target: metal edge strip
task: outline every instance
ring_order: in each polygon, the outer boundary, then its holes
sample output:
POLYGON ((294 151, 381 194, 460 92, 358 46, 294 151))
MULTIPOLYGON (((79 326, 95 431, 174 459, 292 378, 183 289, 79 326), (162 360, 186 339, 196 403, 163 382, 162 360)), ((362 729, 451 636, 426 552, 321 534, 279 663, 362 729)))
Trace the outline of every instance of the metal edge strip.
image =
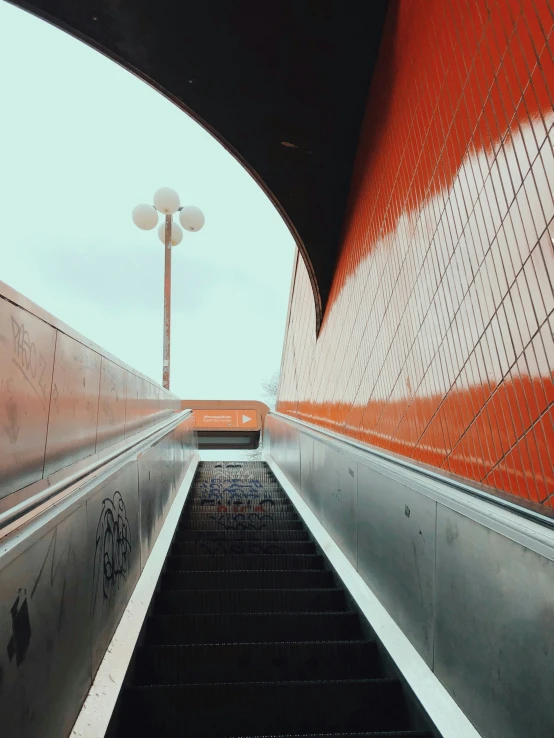
POLYGON ((177 396, 167 390, 153 379, 136 370, 71 327, 4 282, 0 281, 0 299, 4 299, 49 325, 56 330, 68 336, 134 375, 146 381, 164 392, 166 397, 170 397, 174 399, 179 399, 177 396))
POLYGON ((538 552, 554 560, 554 518, 519 503, 510 501, 448 474, 386 452, 369 445, 277 412, 273 411, 268 415, 297 428, 307 435, 352 454, 363 463, 376 465, 381 472, 393 477, 398 481, 445 505, 490 527, 501 526, 500 532, 535 550, 536 544, 542 548, 538 552), (549 554, 543 548, 546 543, 549 554))
POLYGON ((320 546, 362 612, 443 738, 481 738, 481 734, 475 728, 385 609, 286 477, 270 454, 265 454, 265 460, 273 473, 285 491, 312 535, 320 546))
POLYGON ((165 426, 131 448, 127 448, 115 458, 108 463, 104 463, 93 473, 66 488, 55 496, 34 507, 28 514, 17 519, 3 531, 3 538, 0 538, 0 551, 1 563, 4 567, 19 554, 21 547, 29 545, 29 539, 38 535, 43 536, 64 517, 70 514, 74 507, 83 503, 89 493, 93 492, 99 484, 112 475, 126 463, 140 457, 144 451, 173 430, 181 422, 189 417, 188 415, 180 420, 165 426))
POLYGON ((72 730, 69 738, 99 738, 105 735, 142 627, 147 615, 148 609, 171 544, 199 462, 199 456, 197 452, 193 457, 162 528, 117 627, 72 730))

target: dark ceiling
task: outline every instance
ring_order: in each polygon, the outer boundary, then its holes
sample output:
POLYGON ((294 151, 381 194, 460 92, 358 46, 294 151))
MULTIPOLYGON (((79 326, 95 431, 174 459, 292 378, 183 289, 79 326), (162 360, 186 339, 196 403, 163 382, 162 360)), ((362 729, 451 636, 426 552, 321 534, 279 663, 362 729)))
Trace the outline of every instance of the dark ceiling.
POLYGON ((356 146, 382 30, 387 0, 209 0, 190 2, 171 0, 15 0, 15 4, 37 14, 107 54, 152 84, 210 130, 222 144, 242 162, 269 195, 289 225, 307 263, 314 289, 318 328, 326 303, 333 274, 356 146))

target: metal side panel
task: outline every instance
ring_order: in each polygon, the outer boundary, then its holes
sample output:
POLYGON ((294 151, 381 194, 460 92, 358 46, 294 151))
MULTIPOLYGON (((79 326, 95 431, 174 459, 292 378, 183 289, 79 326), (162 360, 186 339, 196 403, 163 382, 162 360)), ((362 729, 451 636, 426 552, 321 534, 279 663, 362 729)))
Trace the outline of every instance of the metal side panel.
POLYGON ((87 501, 88 557, 93 579, 89 605, 92 622, 92 672, 94 676, 140 574, 141 564, 137 461, 132 461, 99 486, 92 497, 87 501))
POLYGON ((45 476, 95 452, 98 411, 101 359, 99 354, 68 336, 58 331, 50 408, 44 472, 45 476))
POLYGON ((517 543, 440 504, 437 523, 437 557, 435 667, 436 674, 486 738, 552 738, 554 727, 554 702, 551 695, 554 682, 554 563, 517 543))
POLYGON ((91 683, 90 652, 90 619, 89 614, 92 570, 88 565, 86 508, 83 504, 32 544, 0 571, 0 631, 2 638, 0 653, 0 693, 1 735, 6 738, 59 738, 68 734, 91 683))
POLYGON ((297 488, 300 486, 300 435, 296 428, 289 426, 286 430, 285 445, 284 449, 285 465, 284 470, 292 484, 297 488))
POLYGON ((276 461, 281 469, 285 470, 286 466, 286 426, 270 416, 266 417, 266 424, 265 429, 266 439, 269 443, 272 456, 276 461))
POLYGON ((138 466, 140 517, 140 540, 142 565, 144 565, 155 543, 175 494, 175 477, 182 469, 177 470, 175 466, 175 447, 178 441, 173 433, 170 437, 161 440, 139 459, 138 466))
POLYGON ((306 503, 315 515, 320 519, 321 513, 321 498, 318 493, 315 481, 314 456, 314 443, 313 439, 301 433, 300 440, 301 472, 301 484, 297 489, 306 503))
POLYGON ((357 566, 357 463, 346 455, 343 455, 332 449, 330 445, 316 442, 314 450, 314 474, 316 482, 316 487, 313 491, 319 499, 320 520, 351 563, 357 566))
POLYGON ((435 530, 436 502, 361 463, 358 463, 358 571, 431 668, 433 664, 434 601, 435 575, 435 530))
POLYGON ((0 299, 0 498, 9 494, 42 478, 44 460, 56 337, 55 330, 27 312, 5 300, 0 299))
POLYGON ((140 536, 141 560, 143 567, 155 542, 158 531, 158 511, 157 498, 161 485, 161 465, 159 461, 160 452, 159 443, 148 450, 138 461, 138 482, 140 513, 140 536))
POLYGON ((139 413, 139 402, 138 398, 139 386, 139 378, 134 374, 129 372, 127 377, 126 384, 125 420, 125 437, 127 438, 140 430, 139 413))
POLYGON ((125 414, 126 380, 127 371, 105 357, 102 357, 101 366, 100 391, 98 414, 98 421, 96 451, 99 451, 125 437, 125 414))

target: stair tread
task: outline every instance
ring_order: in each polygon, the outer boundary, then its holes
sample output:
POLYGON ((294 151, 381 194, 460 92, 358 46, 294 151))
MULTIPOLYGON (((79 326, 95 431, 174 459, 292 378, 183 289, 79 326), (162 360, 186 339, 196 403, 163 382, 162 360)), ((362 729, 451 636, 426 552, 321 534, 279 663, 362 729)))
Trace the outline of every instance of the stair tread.
POLYGON ((349 732, 398 730, 408 728, 408 718, 401 699, 401 683, 395 679, 360 679, 350 680, 226 683, 220 684, 128 687, 124 692, 124 699, 129 707, 126 728, 134 729, 140 735, 148 735, 155 730, 169 737, 191 734, 197 736, 288 734, 294 727, 298 733, 315 733, 344 731, 349 732))
POLYGON ((344 586, 313 539, 291 501, 264 462, 201 462, 171 545, 140 643, 136 647, 132 664, 114 714, 112 736, 181 738, 185 735, 206 738, 432 738, 424 729, 412 730, 400 679, 384 675, 378 644, 364 637, 359 612, 349 608, 344 586))

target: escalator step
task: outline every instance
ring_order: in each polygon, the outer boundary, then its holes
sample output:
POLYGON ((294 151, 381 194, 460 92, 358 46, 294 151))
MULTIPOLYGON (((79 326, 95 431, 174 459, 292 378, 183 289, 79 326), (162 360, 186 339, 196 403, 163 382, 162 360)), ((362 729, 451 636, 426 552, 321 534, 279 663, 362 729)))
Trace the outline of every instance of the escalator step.
POLYGON ((304 570, 292 571, 244 571, 183 572, 165 572, 162 577, 162 589, 264 589, 282 589, 335 588, 333 572, 323 570, 309 571, 304 570))
POLYGON ((248 643, 274 641, 339 640, 356 640, 362 638, 358 614, 354 612, 310 612, 273 613, 243 613, 164 615, 151 615, 147 623, 145 643, 149 645, 165 645, 214 643, 248 643))
POLYGON ((286 513, 290 513, 294 512, 293 506, 270 501, 254 501, 250 502, 232 501, 227 501, 209 501, 199 504, 194 504, 187 506, 187 511, 192 514, 221 512, 234 513, 257 512, 286 513))
POLYGON ((199 737, 234 736, 240 735, 253 736, 299 733, 402 730, 408 727, 406 712, 403 705, 400 681, 393 679, 303 682, 230 683, 224 684, 134 687, 128 688, 123 696, 125 734, 141 737, 160 735, 170 738, 192 735, 199 737))
POLYGON ((185 524, 189 521, 196 521, 200 522, 207 521, 218 521, 223 520, 224 522, 235 521, 246 521, 256 523, 271 521, 274 522, 299 521, 299 516, 295 511, 291 512, 256 511, 257 512, 225 512, 211 511, 191 512, 185 508, 180 520, 180 524, 185 524))
POLYGON ((136 685, 181 684, 224 682, 308 681, 313 680, 375 678, 381 675, 375 643, 363 641, 330 641, 324 642, 296 642, 253 643, 177 646, 156 646, 139 649, 134 680, 136 685))
MULTIPOLYGON (((394 731, 378 732, 372 731, 371 733, 363 732, 320 733, 314 734, 295 734, 279 735, 249 736, 249 738, 433 738, 432 732, 424 731, 402 730, 398 731, 394 731)), ((235 738, 227 736, 222 738, 235 738)))
POLYGON ((324 558, 320 555, 314 554, 310 555, 298 554, 289 555, 271 554, 247 554, 243 555, 170 555, 167 560, 167 569, 175 571, 202 571, 237 570, 312 570, 324 568, 324 558))
POLYGON ((270 542, 277 541, 281 542, 288 541, 309 541, 309 534, 305 528, 299 527, 293 530, 289 529, 252 531, 244 530, 233 530, 229 531, 221 530, 178 530, 174 541, 245 541, 270 542))
POLYGON ((222 530, 251 531, 274 530, 303 530, 305 525, 299 520, 280 519, 278 515, 272 516, 262 513, 233 515, 234 514, 217 514, 199 516, 183 520, 179 525, 179 531, 183 532, 187 530, 208 530, 217 531, 222 530))
POLYGON ((155 600, 154 609, 155 614, 221 613, 294 612, 340 611, 346 609, 346 601, 343 589, 294 589, 256 590, 239 589, 233 590, 221 589, 219 590, 160 590, 155 600))
POLYGON ((256 554, 314 554, 318 552, 316 546, 313 542, 307 541, 280 542, 276 541, 219 541, 197 541, 175 542, 171 550, 171 555, 201 555, 256 554))

